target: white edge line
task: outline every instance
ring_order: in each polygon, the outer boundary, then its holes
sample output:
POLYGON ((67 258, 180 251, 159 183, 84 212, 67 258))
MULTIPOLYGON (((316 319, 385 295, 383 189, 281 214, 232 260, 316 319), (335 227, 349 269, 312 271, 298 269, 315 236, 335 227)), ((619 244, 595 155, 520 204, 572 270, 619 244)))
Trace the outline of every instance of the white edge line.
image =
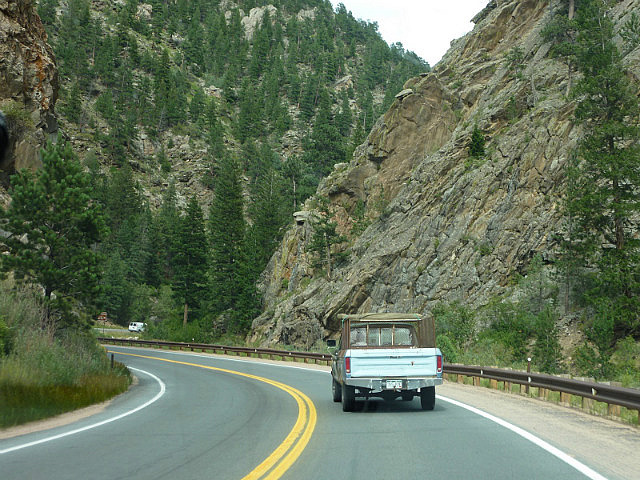
POLYGON ((0 449, 0 454, 3 454, 26 448, 72 435, 104 425, 121 419, 139 411, 154 403, 165 394, 166 386, 162 380, 153 374, 146 371, 131 367, 127 368, 138 371, 150 376, 158 382, 160 386, 160 391, 153 398, 141 405, 131 410, 114 417, 107 419, 103 421, 80 428, 56 435, 35 441, 1 450, 0 449))
POLYGON ((513 432, 538 446, 569 465, 592 480, 607 480, 607 478, 598 473, 569 455, 529 432, 506 421, 474 407, 438 394, 437 398, 467 410, 485 418, 513 432))

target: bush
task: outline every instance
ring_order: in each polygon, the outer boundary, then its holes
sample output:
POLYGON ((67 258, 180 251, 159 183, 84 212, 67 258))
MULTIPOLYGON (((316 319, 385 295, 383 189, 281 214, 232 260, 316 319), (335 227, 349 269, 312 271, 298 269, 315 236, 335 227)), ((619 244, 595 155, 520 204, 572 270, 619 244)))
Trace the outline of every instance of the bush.
POLYGON ((628 336, 617 343, 616 349, 611 358, 611 363, 615 371, 615 376, 616 380, 621 381, 625 387, 636 387, 640 386, 640 343, 636 342, 633 337, 628 336))
POLYGON ((8 355, 11 351, 13 347, 14 338, 13 332, 8 326, 2 317, 0 317, 0 357, 8 355))
POLYGON ((514 362, 513 352, 510 348, 501 342, 488 336, 481 334, 475 343, 460 353, 459 362, 468 365, 476 365, 502 367, 516 367, 518 364, 514 362))
POLYGON ((458 350, 448 336, 443 334, 444 335, 438 335, 436 340, 436 344, 441 351, 443 355, 445 361, 449 363, 458 363, 458 356, 459 358, 458 350))
POLYGON ((475 125, 472 132, 471 141, 469 148, 469 156, 475 158, 482 158, 485 154, 485 140, 483 132, 475 125))
POLYGON ((451 304, 439 304, 435 306, 432 312, 435 322, 437 335, 445 335, 454 344, 457 349, 462 350, 474 340, 477 322, 473 311, 469 308, 460 304, 458 301, 451 304))
POLYGON ((555 321, 556 320, 551 308, 547 307, 536 316, 534 324, 534 333, 535 341, 532 354, 534 364, 539 371, 546 373, 557 373, 560 369, 561 362, 562 358, 558 332, 555 321))
MULTIPOLYGON (((42 307, 36 293, 25 288, 14 292, 12 282, 0 282, 0 307, 5 315, 6 330, 0 327, 0 331, 10 331, 11 351, 5 356, 0 358, 0 428, 44 418, 106 400, 127 389, 130 382, 129 371, 122 365, 112 371, 107 354, 90 333, 70 329, 58 332, 57 337, 41 328, 42 307)), ((7 335, 0 332, 0 338, 6 339, 7 335)))
POLYGON ((528 355, 528 347, 529 341, 534 331, 535 317, 519 305, 514 303, 496 300, 489 305, 484 313, 488 321, 488 329, 483 332, 483 336, 490 338, 502 344, 510 350, 515 361, 524 361, 528 355))

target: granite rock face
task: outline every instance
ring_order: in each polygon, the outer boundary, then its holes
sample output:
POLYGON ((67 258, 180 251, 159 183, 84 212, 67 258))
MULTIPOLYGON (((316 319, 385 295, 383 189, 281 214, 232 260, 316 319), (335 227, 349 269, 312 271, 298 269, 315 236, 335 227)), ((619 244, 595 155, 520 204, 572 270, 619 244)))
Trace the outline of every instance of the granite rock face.
MULTIPOLYGON (((491 1, 477 17, 474 30, 451 44, 451 49, 431 73, 409 80, 387 113, 379 119, 365 143, 359 147, 349 165, 339 165, 320 186, 316 195, 329 198, 334 221, 349 240, 337 249, 347 253, 347 260, 333 268, 331 278, 315 269, 305 248, 313 233, 313 221, 291 227, 263 275, 261 287, 265 301, 264 313, 254 321, 252 339, 267 344, 279 342, 309 345, 338 330, 336 312, 353 313, 369 311, 408 311, 426 314, 439 302, 458 301, 477 308, 504 291, 516 274, 524 272, 535 253, 546 259, 554 256, 557 234, 562 231, 561 207, 567 158, 582 134, 573 121, 574 102, 567 98, 568 66, 548 56, 550 46, 541 40, 540 31, 550 15, 548 2, 536 0, 491 1), (484 132, 486 156, 479 159, 470 158, 468 150, 474 125, 484 132), (517 46, 525 53, 522 69, 517 75, 505 55, 517 46), (354 229, 365 218, 367 227, 364 231, 354 229)), ((623 19, 640 6, 639 0, 627 0, 614 6, 615 19, 623 19)), ((638 78, 638 48, 625 59, 632 73, 638 78)), ((310 199, 304 209, 313 211, 314 205, 310 199)))
POLYGON ((0 166, 0 170, 6 174, 21 168, 37 168, 40 164, 39 151, 44 145, 47 138, 57 132, 57 125, 54 110, 58 89, 58 75, 53 50, 47 42, 47 35, 39 17, 35 10, 35 2, 20 0, 0 0, 0 109, 5 110, 11 134, 11 143, 9 152, 0 166), (19 117, 22 121, 15 121, 19 117))

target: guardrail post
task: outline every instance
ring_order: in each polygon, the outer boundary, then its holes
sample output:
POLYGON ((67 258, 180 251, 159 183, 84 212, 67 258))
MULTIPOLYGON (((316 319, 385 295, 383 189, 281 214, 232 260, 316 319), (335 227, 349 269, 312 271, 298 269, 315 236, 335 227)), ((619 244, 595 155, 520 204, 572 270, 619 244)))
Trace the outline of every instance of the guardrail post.
MULTIPOLYGON (((527 359, 528 362, 527 367, 527 373, 530 373, 531 371, 531 359, 529 356, 527 359)), ((528 396, 530 389, 530 387, 528 383, 526 386, 526 393, 528 396)), ((529 376, 529 380, 530 382, 530 378, 529 376)))
POLYGON ((621 411, 621 409, 619 405, 608 404, 607 407, 607 412, 609 416, 613 416, 620 417, 621 411))

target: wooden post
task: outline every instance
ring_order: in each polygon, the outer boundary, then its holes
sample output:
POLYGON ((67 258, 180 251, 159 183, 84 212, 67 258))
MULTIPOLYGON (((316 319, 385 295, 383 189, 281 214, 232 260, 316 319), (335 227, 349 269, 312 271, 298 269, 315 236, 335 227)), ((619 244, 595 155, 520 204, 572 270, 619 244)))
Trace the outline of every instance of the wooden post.
POLYGON ((608 404, 607 407, 607 411, 609 416, 613 416, 620 417, 621 411, 620 406, 618 405, 608 404))

